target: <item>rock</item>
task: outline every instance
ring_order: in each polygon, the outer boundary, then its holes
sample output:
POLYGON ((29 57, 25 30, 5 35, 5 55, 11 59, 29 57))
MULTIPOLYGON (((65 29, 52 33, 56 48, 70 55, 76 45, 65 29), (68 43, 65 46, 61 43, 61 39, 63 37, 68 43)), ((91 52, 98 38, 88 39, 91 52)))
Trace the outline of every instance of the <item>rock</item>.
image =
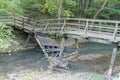
POLYGON ((18 80, 17 77, 18 75, 14 73, 12 74, 8 74, 8 80, 18 80))
POLYGON ((67 61, 65 61, 57 57, 55 58, 54 59, 54 63, 49 66, 49 69, 53 70, 55 68, 60 68, 64 69, 68 67, 69 62, 67 61))

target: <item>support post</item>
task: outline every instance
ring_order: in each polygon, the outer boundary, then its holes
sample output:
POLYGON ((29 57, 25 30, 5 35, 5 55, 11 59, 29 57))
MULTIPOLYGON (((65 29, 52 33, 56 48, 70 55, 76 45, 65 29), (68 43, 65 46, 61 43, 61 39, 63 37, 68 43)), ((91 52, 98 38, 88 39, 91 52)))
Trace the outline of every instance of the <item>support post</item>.
POLYGON ((61 57, 63 53, 64 50, 65 38, 63 35, 62 39, 60 52, 59 57, 61 57))
POLYGON ((14 27, 16 25, 15 14, 14 16, 14 27))
POLYGON ((75 39, 75 41, 76 53, 79 53, 80 48, 79 47, 79 40, 77 39, 75 39))
POLYGON ((29 34, 25 42, 25 45, 23 46, 27 47, 28 41, 29 43, 31 36, 32 38, 31 34, 29 34))
POLYGON ((110 66, 108 72, 108 76, 111 77, 112 75, 115 64, 115 62, 117 54, 118 48, 118 43, 113 43, 114 46, 111 59, 110 66))
POLYGON ((24 20, 25 22, 24 16, 23 18, 22 21, 23 19, 22 23, 23 29, 24 27, 24 23, 25 25, 24 20))
POLYGON ((85 36, 87 36, 88 26, 89 22, 88 24, 88 21, 86 21, 86 25, 84 31, 85 36))

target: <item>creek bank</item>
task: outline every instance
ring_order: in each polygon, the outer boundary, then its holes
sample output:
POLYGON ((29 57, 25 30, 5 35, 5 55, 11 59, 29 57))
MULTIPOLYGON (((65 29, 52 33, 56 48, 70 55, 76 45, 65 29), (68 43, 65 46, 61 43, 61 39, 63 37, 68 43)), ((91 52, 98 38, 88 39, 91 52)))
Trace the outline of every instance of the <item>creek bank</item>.
POLYGON ((14 39, 14 43, 11 43, 11 46, 8 48, 4 49, 0 49, 0 53, 3 54, 10 54, 16 52, 28 50, 36 48, 37 45, 34 38, 30 38, 32 39, 29 41, 27 48, 25 45, 28 34, 28 33, 23 32, 25 31, 15 29, 14 32, 15 36, 14 39))

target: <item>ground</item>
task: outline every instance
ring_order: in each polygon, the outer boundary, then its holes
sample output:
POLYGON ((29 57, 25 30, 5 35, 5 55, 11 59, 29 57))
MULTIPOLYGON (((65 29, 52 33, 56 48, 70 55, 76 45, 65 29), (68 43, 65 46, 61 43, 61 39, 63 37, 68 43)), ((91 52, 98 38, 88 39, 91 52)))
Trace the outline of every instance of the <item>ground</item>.
POLYGON ((97 73, 82 72, 76 73, 65 72, 63 73, 57 72, 47 71, 43 72, 35 71, 34 72, 30 70, 30 71, 21 72, 23 73, 21 74, 22 73, 17 74, 19 73, 15 74, 15 73, 9 76, 10 78, 11 76, 11 80, 14 80, 12 79, 17 80, 105 80, 105 77, 97 73))

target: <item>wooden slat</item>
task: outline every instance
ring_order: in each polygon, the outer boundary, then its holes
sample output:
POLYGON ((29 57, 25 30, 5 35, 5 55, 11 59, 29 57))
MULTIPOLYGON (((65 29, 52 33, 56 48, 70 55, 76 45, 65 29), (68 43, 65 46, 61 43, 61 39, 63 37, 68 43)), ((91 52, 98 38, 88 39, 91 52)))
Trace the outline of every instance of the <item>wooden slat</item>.
POLYGON ((54 46, 52 45, 57 46, 59 45, 54 41, 48 37, 38 36, 37 36, 40 41, 41 41, 43 46, 47 45, 50 46, 54 46))

